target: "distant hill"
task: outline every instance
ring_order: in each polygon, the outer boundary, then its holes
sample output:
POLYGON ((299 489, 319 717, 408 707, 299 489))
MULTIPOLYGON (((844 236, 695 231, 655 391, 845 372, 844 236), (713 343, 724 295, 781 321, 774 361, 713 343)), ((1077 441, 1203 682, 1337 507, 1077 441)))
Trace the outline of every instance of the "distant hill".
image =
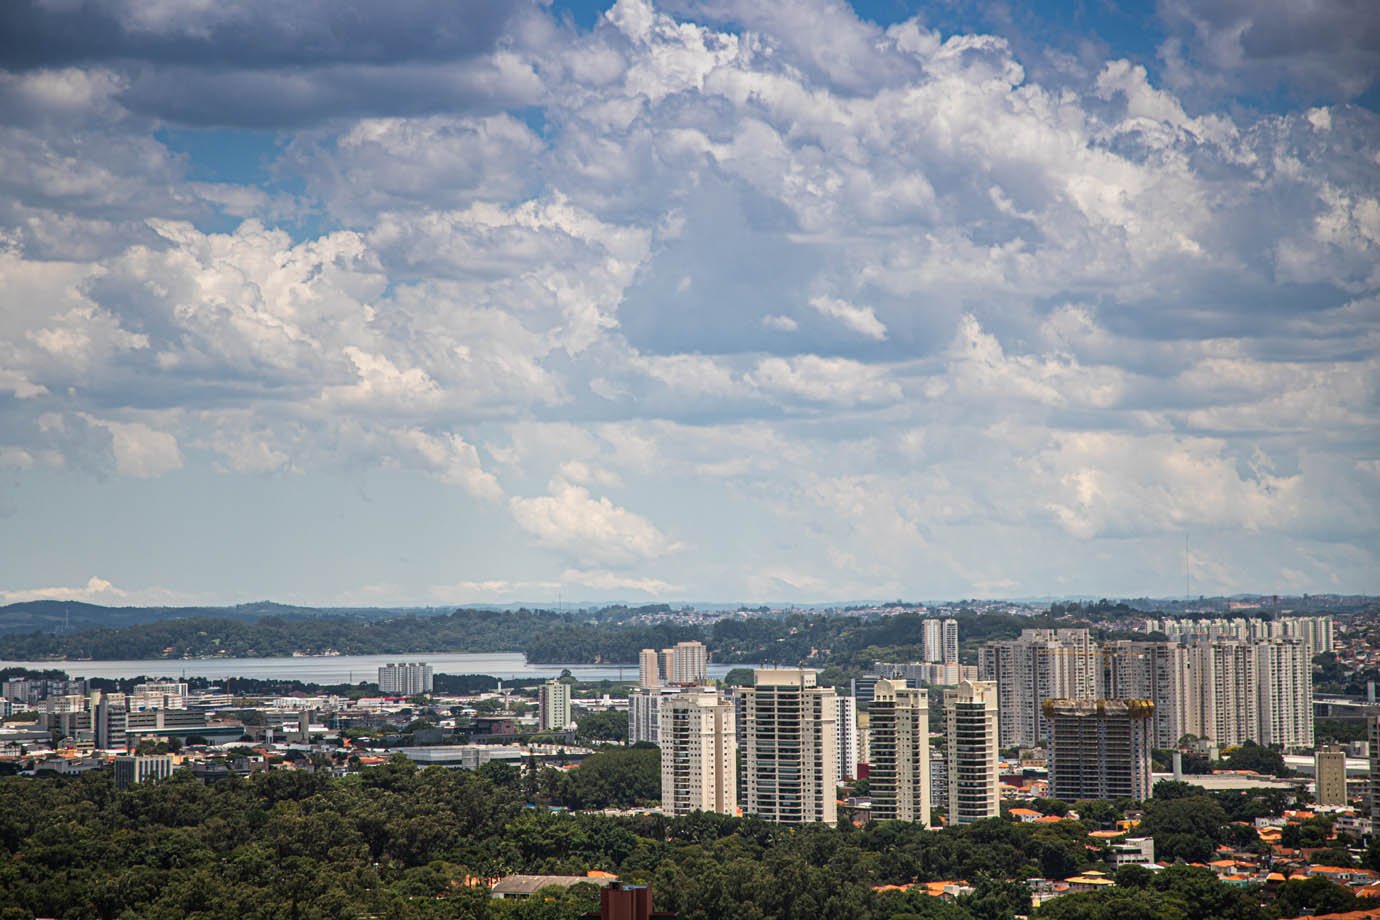
POLYGON ((269 617, 284 619, 316 618, 325 616, 376 619, 393 617, 403 613, 422 616, 447 614, 454 608, 318 608, 279 604, 267 600, 231 606, 159 607, 110 607, 80 602, 37 600, 0 606, 0 634, 77 632, 93 629, 110 629, 179 619, 200 618, 253 622, 269 617))

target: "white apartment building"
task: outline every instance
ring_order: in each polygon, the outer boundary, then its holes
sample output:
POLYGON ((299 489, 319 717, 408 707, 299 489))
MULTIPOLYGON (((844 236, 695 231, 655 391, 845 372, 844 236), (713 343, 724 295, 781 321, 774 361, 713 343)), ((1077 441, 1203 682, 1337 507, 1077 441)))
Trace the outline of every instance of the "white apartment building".
POLYGON ((988 682, 961 681, 958 687, 944 692, 946 757, 948 802, 948 821, 950 825, 969 823, 1000 815, 999 794, 998 697, 996 684, 988 682))
POLYGON ((857 774, 857 766, 860 761, 859 731, 857 702, 854 697, 840 694, 837 701, 838 713, 837 721, 838 753, 836 781, 840 783, 847 779, 855 779, 857 774))
POLYGON ((989 642, 979 650, 979 672, 982 682, 995 683, 1000 712, 1000 743, 1002 747, 1035 746, 1048 736, 1048 728, 1041 710, 1042 701, 1052 698, 1093 700, 1098 697, 1102 670, 1100 649, 1092 640, 1088 629, 1025 629, 1017 639, 989 642))
POLYGON ((662 808, 667 814, 682 815, 695 811, 710 811, 725 814, 734 814, 737 806, 737 778, 734 704, 710 687, 660 697, 660 729, 662 808))
POLYGON ((413 696, 433 692, 433 675, 431 666, 423 662, 386 664, 378 669, 378 683, 381 694, 396 696, 413 696))
POLYGON ((874 699, 869 708, 871 814, 874 819, 912 821, 928 826, 930 822, 930 762, 928 694, 926 690, 906 687, 904 680, 879 680, 875 688, 874 699))
POLYGON ((539 686, 539 727, 541 731, 561 731, 567 728, 572 721, 570 686, 558 680, 551 680, 539 686))
POLYGON ((656 649, 647 648, 640 651, 639 658, 639 688, 644 689, 656 689, 661 685, 660 670, 660 656, 656 649))
POLYGON ((629 694, 629 744, 644 742, 659 744, 659 726, 662 701, 667 697, 679 693, 682 688, 670 687, 636 688, 629 694))
POLYGON ((743 722, 739 725, 743 755, 743 773, 739 792, 744 814, 756 815, 770 821, 793 824, 836 823, 837 731, 837 695, 833 689, 816 686, 817 673, 810 669, 757 669, 754 686, 734 689, 743 722))

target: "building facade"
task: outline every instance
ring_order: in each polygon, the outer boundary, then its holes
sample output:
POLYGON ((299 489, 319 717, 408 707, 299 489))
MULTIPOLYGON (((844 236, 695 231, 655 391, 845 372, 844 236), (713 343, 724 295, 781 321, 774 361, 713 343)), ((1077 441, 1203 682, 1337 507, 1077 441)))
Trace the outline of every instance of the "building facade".
POLYGON ((944 692, 948 824, 953 825, 970 823, 999 815, 999 744, 997 687, 991 682, 961 681, 957 687, 944 692))
POLYGON ((660 715, 662 808, 667 814, 682 815, 695 811, 710 811, 725 814, 735 814, 737 803, 735 717, 733 703, 721 697, 715 689, 704 688, 663 696, 660 701, 660 715))
POLYGON ((563 731, 572 723, 570 686, 558 680, 551 680, 539 686, 539 726, 541 731, 563 731))
POLYGON ((1139 801, 1150 798, 1154 703, 1147 699, 1100 699, 1095 701, 1049 699, 1043 705, 1045 717, 1050 727, 1048 753, 1050 796, 1071 802, 1086 799, 1128 798, 1139 801))
POLYGON ((912 821, 928 826, 930 822, 930 761, 928 696, 926 690, 907 687, 904 681, 882 680, 876 684, 874 698, 869 710, 870 762, 869 784, 873 819, 912 821))
POLYGON ((836 823, 837 731, 837 696, 833 689, 816 686, 816 671, 807 669, 757 669, 753 686, 734 689, 740 703, 743 770, 739 794, 744 813, 783 824, 836 823))
POLYGON ((429 664, 419 662, 386 664, 378 669, 378 681, 380 692, 385 695, 398 696, 413 696, 433 692, 433 678, 432 669, 429 664))
POLYGON ((1344 806, 1348 804, 1346 776, 1346 754, 1342 749, 1335 747, 1329 747, 1315 751, 1315 795, 1318 806, 1344 806))

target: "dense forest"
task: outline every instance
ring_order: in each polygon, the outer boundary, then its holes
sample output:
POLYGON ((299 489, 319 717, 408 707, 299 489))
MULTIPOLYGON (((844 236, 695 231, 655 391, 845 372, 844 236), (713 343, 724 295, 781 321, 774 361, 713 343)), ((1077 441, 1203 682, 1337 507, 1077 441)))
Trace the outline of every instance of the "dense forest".
MULTIPOLYGON (((793 829, 749 819, 703 814, 680 818, 554 813, 548 804, 588 807, 629 804, 656 795, 656 749, 637 748, 601 753, 569 773, 490 764, 476 772, 424 769, 401 760, 344 777, 279 770, 204 786, 184 774, 160 783, 115 790, 108 775, 0 779, 0 920, 41 916, 72 918, 484 918, 518 920, 578 917, 595 902, 592 885, 518 902, 490 900, 487 888, 465 883, 515 873, 580 874, 599 869, 654 886, 657 909, 677 911, 683 920, 870 920, 876 918, 999 920, 1031 912, 1027 886, 1007 879, 1069 875, 1104 862, 1086 835, 1095 818, 1107 819, 1114 805, 1088 802, 1085 820, 1035 826, 994 819, 967 827, 931 832, 903 822, 793 829), (877 891, 878 886, 960 878, 974 885, 975 892, 950 904, 912 891, 877 891)), ((1177 866, 1153 875, 1132 866, 1118 871, 1119 888, 1104 892, 1066 896, 1034 911, 1034 918, 1138 918, 1144 920, 1264 920, 1316 907, 1348 906, 1350 895, 1336 886, 1288 882, 1272 907, 1251 893, 1220 885, 1208 870, 1177 866)), ((1180 783, 1149 804, 1148 823, 1164 849, 1195 856, 1195 835, 1209 845, 1232 834, 1227 820, 1273 803, 1219 800, 1180 783)))
MULTIPOLYGON (((426 652, 523 651, 533 663, 635 662, 640 648, 665 647, 687 639, 705 641, 718 662, 832 665, 860 672, 877 659, 913 660, 919 655, 922 617, 916 614, 876 617, 794 613, 788 615, 722 619, 708 628, 670 623, 652 625, 593 622, 548 611, 458 610, 450 614, 430 616, 406 615, 380 619, 332 616, 310 617, 267 617, 254 621, 206 617, 167 620, 120 627, 60 633, 0 634, 0 660, 127 659, 276 656, 332 650, 344 654, 406 654, 426 652)), ((997 636, 1011 636, 1044 618, 966 614, 959 616, 965 647, 997 636)))

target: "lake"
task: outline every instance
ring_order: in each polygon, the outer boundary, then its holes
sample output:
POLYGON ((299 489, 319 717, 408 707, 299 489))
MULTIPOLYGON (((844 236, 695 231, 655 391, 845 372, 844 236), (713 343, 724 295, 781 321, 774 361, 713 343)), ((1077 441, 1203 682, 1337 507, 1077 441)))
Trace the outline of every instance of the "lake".
MULTIPOLYGON (((73 677, 101 678, 162 677, 204 677, 212 679, 235 677, 296 680, 320 684, 356 683, 377 680, 377 668, 388 663, 421 661, 430 664, 436 674, 487 674, 501 679, 557 677, 564 668, 581 681, 616 680, 637 681, 639 672, 637 664, 529 664, 521 652, 497 653, 416 653, 404 655, 368 655, 289 657, 83 661, 0 661, 0 668, 63 669, 73 677)), ((722 677, 737 664, 709 664, 710 678, 722 677)))

